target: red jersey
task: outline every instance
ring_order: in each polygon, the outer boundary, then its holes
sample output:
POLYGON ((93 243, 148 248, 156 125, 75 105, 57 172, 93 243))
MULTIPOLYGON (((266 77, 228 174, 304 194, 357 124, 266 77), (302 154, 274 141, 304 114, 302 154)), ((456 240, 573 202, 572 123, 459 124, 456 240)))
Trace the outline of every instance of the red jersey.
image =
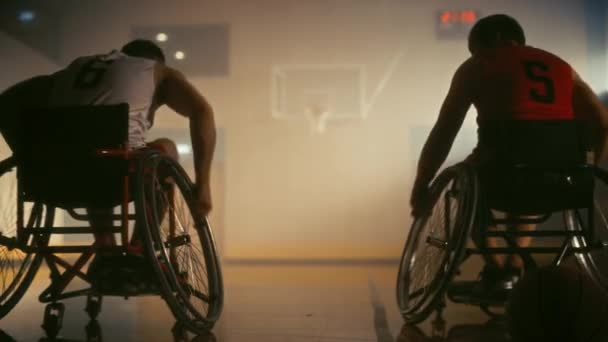
POLYGON ((473 104, 477 109, 479 121, 512 119, 525 120, 547 120, 574 119, 574 114, 572 106, 573 80, 573 70, 570 65, 558 57, 548 52, 528 46, 512 46, 485 50, 479 56, 481 71, 480 86, 473 104))

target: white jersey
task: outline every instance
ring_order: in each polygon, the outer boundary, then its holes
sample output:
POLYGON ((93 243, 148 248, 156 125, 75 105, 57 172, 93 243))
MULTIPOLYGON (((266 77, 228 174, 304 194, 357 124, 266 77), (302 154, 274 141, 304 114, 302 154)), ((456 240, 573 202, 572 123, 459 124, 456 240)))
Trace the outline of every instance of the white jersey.
POLYGON ((113 51, 108 54, 82 57, 75 60, 66 68, 55 74, 54 84, 50 99, 50 106, 90 105, 110 105, 124 103, 129 103, 129 145, 133 148, 145 146, 145 135, 152 125, 152 115, 151 110, 155 92, 154 68, 156 62, 149 59, 131 57, 117 51, 113 51))

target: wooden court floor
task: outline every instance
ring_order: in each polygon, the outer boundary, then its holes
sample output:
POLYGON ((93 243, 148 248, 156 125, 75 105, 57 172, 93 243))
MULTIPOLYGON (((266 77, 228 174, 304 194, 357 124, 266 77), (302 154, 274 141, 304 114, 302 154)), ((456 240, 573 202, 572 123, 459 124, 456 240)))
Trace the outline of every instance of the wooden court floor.
MULTIPOLYGON (((240 342, 345 342, 369 341, 388 342, 430 341, 433 330, 432 318, 414 327, 405 326, 397 309, 395 296, 396 263, 329 263, 304 264, 275 263, 271 265, 230 263, 224 264, 225 292, 225 306, 220 320, 210 334, 203 336, 194 336, 174 328, 175 321, 163 301, 157 297, 142 297, 126 299, 115 297, 105 297, 97 322, 90 322, 84 310, 85 298, 65 300, 66 310, 59 341, 207 341, 240 342)), ((494 323, 477 307, 448 303, 443 315, 445 328, 434 333, 442 336, 431 341, 508 341, 503 325, 494 323)), ((48 283, 48 271, 42 268, 26 296, 10 314, 0 321, 1 341, 45 341, 45 335, 41 326, 45 306, 37 301, 37 296, 48 283)), ((464 265, 467 273, 474 278, 480 264, 473 260, 464 265)))

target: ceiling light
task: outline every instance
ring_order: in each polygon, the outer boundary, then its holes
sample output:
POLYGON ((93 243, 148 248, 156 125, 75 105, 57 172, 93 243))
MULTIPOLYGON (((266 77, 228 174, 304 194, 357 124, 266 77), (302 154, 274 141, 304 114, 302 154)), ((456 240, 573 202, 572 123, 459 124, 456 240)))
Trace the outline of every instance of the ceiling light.
POLYGON ((190 145, 188 144, 177 144, 177 149, 179 154, 185 155, 190 154, 192 153, 192 149, 190 145))
POLYGON ((182 51, 176 51, 174 56, 175 58, 175 59, 179 60, 183 60, 185 57, 185 53, 182 51))
POLYGON ((30 22, 34 20, 36 16, 35 12, 28 10, 24 10, 19 12, 19 16, 18 17, 21 22, 30 22))

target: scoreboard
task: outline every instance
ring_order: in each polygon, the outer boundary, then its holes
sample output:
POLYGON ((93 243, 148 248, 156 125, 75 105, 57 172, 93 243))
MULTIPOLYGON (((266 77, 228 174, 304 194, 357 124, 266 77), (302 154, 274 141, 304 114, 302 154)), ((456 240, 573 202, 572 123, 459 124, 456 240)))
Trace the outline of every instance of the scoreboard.
POLYGON ((437 11, 435 15, 435 21, 437 37, 439 39, 459 39, 466 38, 470 30, 480 17, 480 14, 478 10, 470 9, 448 9, 437 11))

